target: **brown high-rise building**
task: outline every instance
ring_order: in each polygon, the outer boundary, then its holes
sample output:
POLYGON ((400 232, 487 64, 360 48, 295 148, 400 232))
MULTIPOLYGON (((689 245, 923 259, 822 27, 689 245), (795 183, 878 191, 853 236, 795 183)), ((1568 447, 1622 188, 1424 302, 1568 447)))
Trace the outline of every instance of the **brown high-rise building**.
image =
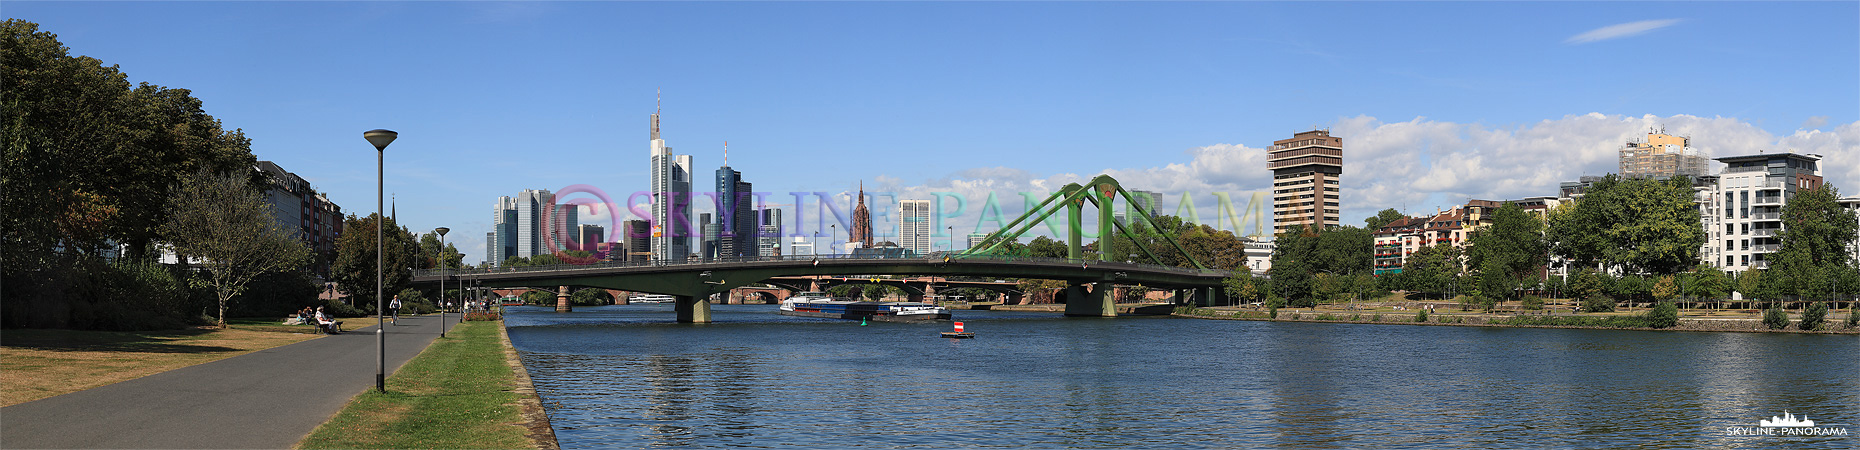
POLYGON ((863 186, 861 181, 857 201, 857 205, 854 209, 848 243, 855 242, 861 242, 863 248, 870 248, 874 245, 869 210, 864 203, 863 186))
POLYGON ((1275 234, 1298 231, 1307 227, 1322 228, 1340 225, 1340 176, 1342 172, 1342 139, 1329 134, 1328 129, 1296 133, 1292 139, 1275 141, 1268 152, 1268 167, 1273 173, 1273 215, 1275 234))
POLYGON ((1651 178, 1662 179, 1675 176, 1685 176, 1696 178, 1709 175, 1709 160, 1701 151, 1689 146, 1690 137, 1668 135, 1663 128, 1658 130, 1650 130, 1645 139, 1626 142, 1619 152, 1619 169, 1622 176, 1632 178, 1651 178))

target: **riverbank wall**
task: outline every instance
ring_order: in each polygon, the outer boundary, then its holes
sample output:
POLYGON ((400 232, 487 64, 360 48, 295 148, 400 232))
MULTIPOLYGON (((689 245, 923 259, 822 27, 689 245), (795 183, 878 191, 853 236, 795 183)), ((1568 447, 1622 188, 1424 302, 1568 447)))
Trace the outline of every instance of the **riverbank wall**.
POLYGON ((1178 308, 1171 315, 1180 317, 1221 320, 1242 320, 1284 322, 1308 322, 1439 326, 1599 329, 1640 330, 1653 331, 1738 332, 1824 334, 1860 334, 1860 328, 1851 327, 1831 316, 1822 326, 1815 330, 1802 330, 1796 327, 1800 317, 1793 317, 1789 327, 1782 329, 1770 329, 1758 319, 1724 318, 1680 318, 1675 326, 1666 328, 1579 325, 1519 325, 1505 322, 1515 317, 1534 319, 1542 318, 1605 319, 1609 316, 1595 316, 1528 314, 1437 313, 1429 315, 1425 322, 1417 321, 1418 313, 1385 313, 1316 312, 1280 310, 1275 319, 1268 312, 1239 309, 1178 308))

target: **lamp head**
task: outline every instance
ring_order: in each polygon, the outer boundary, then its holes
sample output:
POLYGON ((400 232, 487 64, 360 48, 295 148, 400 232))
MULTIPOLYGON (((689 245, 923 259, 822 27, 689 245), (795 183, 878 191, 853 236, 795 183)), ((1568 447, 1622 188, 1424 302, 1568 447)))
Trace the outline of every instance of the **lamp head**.
POLYGON ((445 227, 439 227, 434 230, 437 234, 443 237, 449 232, 449 228, 445 227))
POLYGON ((382 151, 397 138, 397 133, 393 131, 384 129, 377 129, 364 132, 364 138, 380 151, 382 151))

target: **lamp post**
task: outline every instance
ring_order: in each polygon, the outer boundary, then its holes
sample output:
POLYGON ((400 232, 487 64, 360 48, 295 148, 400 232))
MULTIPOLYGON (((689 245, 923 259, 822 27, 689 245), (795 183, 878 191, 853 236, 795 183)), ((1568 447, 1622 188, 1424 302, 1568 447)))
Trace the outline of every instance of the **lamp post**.
POLYGON ((831 233, 831 237, 829 243, 829 250, 834 252, 832 254, 838 255, 837 251, 834 247, 837 242, 837 224, 830 224, 831 233))
POLYGON ((949 226, 947 227, 949 235, 949 244, 948 251, 953 254, 954 252, 954 248, 953 243, 954 239, 953 230, 953 226, 949 226))
POLYGON ((440 237, 441 245, 440 245, 437 258, 440 271, 439 310, 440 315, 441 333, 440 337, 445 337, 445 321, 444 317, 445 297, 446 292, 444 288, 445 274, 445 236, 449 232, 449 228, 445 227, 439 227, 434 230, 440 237))
POLYGON ((364 138, 377 149, 377 288, 376 292, 377 304, 377 366, 376 383, 378 392, 385 392, 385 357, 384 320, 381 314, 385 305, 383 300, 384 280, 383 246, 382 241, 386 218, 383 197, 383 178, 384 149, 398 137, 396 132, 383 129, 376 129, 364 132, 364 138))

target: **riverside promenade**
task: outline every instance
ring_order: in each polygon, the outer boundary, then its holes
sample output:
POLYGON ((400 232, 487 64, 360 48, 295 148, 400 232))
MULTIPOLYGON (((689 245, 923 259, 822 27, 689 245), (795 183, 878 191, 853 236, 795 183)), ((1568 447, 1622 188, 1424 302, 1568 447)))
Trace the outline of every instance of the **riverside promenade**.
MULTIPOLYGON (((0 408, 0 448, 222 448, 275 449, 290 448, 341 409, 354 396, 375 386, 376 342, 374 325, 341 334, 319 338, 86 390, 0 408)), ((431 344, 440 332, 439 316, 403 316, 397 324, 386 324, 386 364, 388 376, 431 344)), ((374 318, 350 318, 342 320, 372 322, 374 318)), ((448 314, 445 318, 455 324, 459 316, 448 314)))

